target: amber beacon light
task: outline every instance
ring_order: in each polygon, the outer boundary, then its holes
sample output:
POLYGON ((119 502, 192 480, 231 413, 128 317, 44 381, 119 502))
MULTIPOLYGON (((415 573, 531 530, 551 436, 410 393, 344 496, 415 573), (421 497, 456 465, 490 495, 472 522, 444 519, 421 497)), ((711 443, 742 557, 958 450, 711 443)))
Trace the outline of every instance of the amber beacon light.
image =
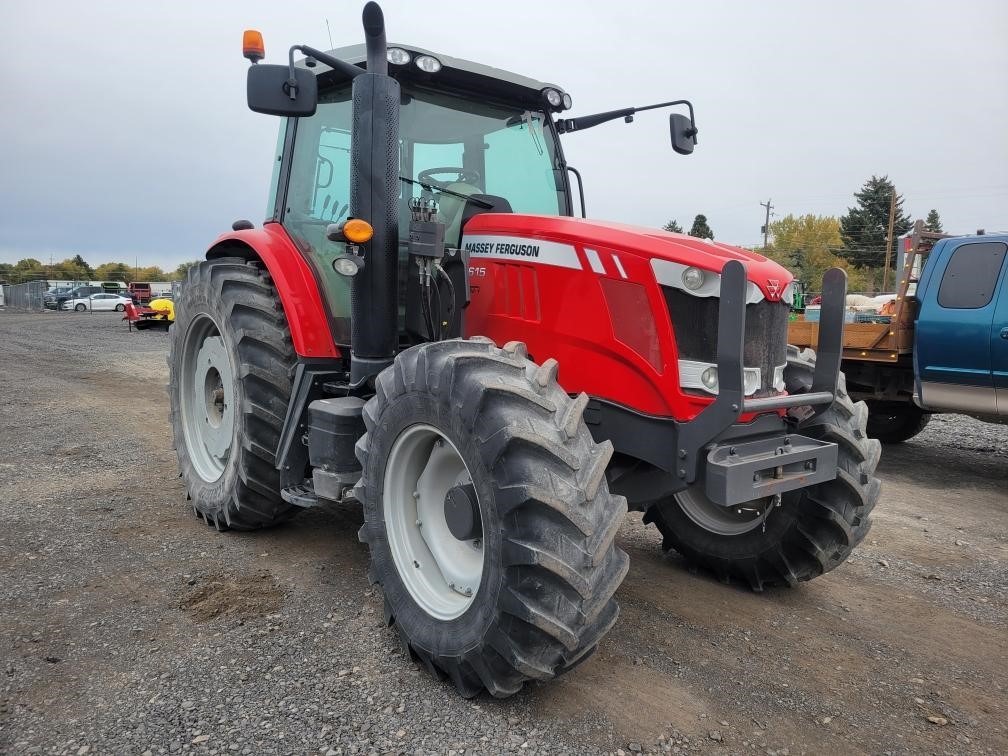
POLYGON ((242 47, 243 49, 243 56, 248 59, 254 64, 265 57, 265 52, 263 38, 261 32, 249 29, 244 31, 242 47))

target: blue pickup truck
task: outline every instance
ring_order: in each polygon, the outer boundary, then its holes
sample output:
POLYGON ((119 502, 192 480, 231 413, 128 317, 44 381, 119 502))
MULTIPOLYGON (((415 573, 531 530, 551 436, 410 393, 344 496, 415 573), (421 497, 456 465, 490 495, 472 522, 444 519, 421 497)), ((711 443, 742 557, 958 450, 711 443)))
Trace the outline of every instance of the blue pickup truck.
POLYGON ((916 295, 920 305, 915 331, 914 361, 916 402, 924 410, 958 412, 1008 422, 1008 236, 943 239, 933 248, 921 276, 916 295))
POLYGON ((869 409, 868 434, 890 444, 906 440, 923 430, 932 412, 964 413, 990 422, 1008 423, 1008 234, 939 238, 922 256, 923 266, 910 260, 904 271, 898 314, 886 328, 885 337, 871 343, 855 323, 846 329, 843 365, 851 397, 867 401, 869 409))
MULTIPOLYGON (((847 378, 847 390, 856 401, 863 399, 868 405, 868 434, 886 444, 897 444, 921 432, 933 412, 959 412, 993 422, 1008 422, 1008 235, 949 236, 925 232, 919 220, 911 234, 900 240, 899 284, 886 314, 864 317, 860 314, 844 328, 843 370, 847 378)), ((801 317, 788 329, 788 343, 814 349, 818 342, 818 324, 801 317)))

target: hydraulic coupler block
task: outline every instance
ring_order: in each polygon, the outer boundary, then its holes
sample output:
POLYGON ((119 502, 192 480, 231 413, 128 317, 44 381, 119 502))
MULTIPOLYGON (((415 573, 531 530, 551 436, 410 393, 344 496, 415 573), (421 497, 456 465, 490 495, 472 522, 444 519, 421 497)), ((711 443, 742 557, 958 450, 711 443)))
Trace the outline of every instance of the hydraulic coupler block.
POLYGON ((414 198, 410 200, 411 219, 409 228, 408 249, 408 255, 431 259, 440 259, 444 256, 445 248, 444 240, 445 232, 445 224, 437 220, 437 203, 433 199, 425 201, 419 198, 414 198))

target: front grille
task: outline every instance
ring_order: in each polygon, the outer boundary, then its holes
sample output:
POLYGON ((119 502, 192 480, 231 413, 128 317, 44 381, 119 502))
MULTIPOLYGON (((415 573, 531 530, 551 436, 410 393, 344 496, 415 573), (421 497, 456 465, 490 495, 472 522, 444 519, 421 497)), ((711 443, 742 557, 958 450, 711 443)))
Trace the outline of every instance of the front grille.
MULTIPOLYGON (((743 362, 745 367, 760 368, 762 384, 754 396, 776 395, 777 391, 773 387, 774 368, 786 363, 787 329, 790 309, 788 303, 763 301, 746 306, 746 332, 744 341, 743 362)), ((719 298, 713 297, 696 297, 671 287, 662 287, 672 324, 680 359, 711 363, 716 363, 719 298)))

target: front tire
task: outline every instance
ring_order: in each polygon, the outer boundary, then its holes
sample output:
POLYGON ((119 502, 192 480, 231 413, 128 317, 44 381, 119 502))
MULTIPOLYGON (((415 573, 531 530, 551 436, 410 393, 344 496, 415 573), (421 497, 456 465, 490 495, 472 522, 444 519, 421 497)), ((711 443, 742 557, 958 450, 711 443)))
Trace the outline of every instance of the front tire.
POLYGON ((384 589, 386 622, 395 627, 406 650, 436 675, 448 677, 464 697, 471 697, 485 689, 497 697, 511 696, 529 679, 549 680, 587 658, 616 620, 619 608, 612 596, 628 570, 628 557, 613 542, 627 508, 625 499, 610 494, 604 475, 612 450, 611 443, 595 444, 581 417, 587 397, 570 398, 557 383, 555 359, 538 366, 527 360, 524 345, 513 342, 499 349, 486 339, 422 344, 402 352, 378 378, 376 395, 363 408, 367 432, 357 444, 363 472, 357 491, 366 518, 359 537, 371 549, 370 578, 384 589), (482 525, 478 560, 463 559, 445 539, 444 491, 470 485, 470 497, 482 525))
POLYGON ((78 312, 83 312, 87 310, 87 305, 83 304, 84 303, 80 303, 76 305, 74 309, 78 312))
POLYGON ((931 414, 925 412, 915 405, 908 401, 899 403, 893 402, 868 402, 868 414, 867 431, 869 436, 878 439, 881 443, 888 444, 902 443, 919 434, 927 425, 931 418, 931 414))
POLYGON ((287 322, 271 279, 262 264, 237 258, 217 258, 191 267, 176 305, 176 326, 170 329, 169 388, 172 433, 181 476, 195 511, 216 528, 255 529, 281 522, 297 510, 280 497, 280 475, 273 464, 290 394, 295 357, 287 322))
MULTIPOLYGON (((874 473, 880 457, 880 443, 866 434, 868 411, 864 402, 853 403, 846 392, 845 379, 841 373, 835 403, 801 429, 801 433, 817 439, 836 443, 839 449, 836 479, 783 494, 780 506, 769 509, 771 502, 751 502, 751 507, 729 508, 704 505, 701 480, 693 488, 649 508, 644 522, 653 522, 663 536, 663 549, 677 551, 693 564, 712 571, 723 583, 739 579, 756 591, 775 586, 793 586, 828 572, 844 562, 871 527, 870 513, 878 501, 881 485, 874 473)), ((789 347, 785 383, 790 394, 809 392, 815 364, 815 352, 789 347)))

